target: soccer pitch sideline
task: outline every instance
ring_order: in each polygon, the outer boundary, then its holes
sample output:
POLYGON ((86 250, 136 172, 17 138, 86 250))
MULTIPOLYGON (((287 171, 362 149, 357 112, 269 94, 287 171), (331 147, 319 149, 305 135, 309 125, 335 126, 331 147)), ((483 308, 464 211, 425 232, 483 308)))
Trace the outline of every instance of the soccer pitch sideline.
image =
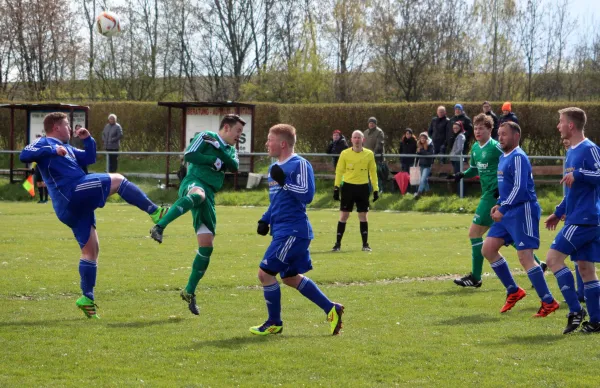
MULTIPOLYGON (((485 276, 481 289, 461 289, 451 282, 454 275, 467 273, 470 267, 470 247, 467 232, 471 215, 372 212, 369 216, 371 253, 362 252, 356 214, 349 221, 341 253, 331 253, 338 213, 329 209, 308 211, 316 234, 311 248, 314 270, 308 273, 332 300, 345 304, 344 331, 337 337, 329 336, 324 313, 293 289, 282 287, 283 335, 260 337, 250 335, 248 327, 263 323, 267 311, 256 277, 257 267, 270 239, 256 234, 256 222, 265 208, 218 207, 218 233, 210 266, 197 291, 201 316, 192 316, 179 296, 179 289, 186 283, 196 245, 189 217, 183 217, 168 228, 162 246, 147 238, 151 219, 129 205, 110 204, 96 212, 101 248, 96 296, 101 320, 87 320, 74 304, 79 294, 78 247, 69 229, 58 221, 49 205, 0 202, 0 375, 0 386, 254 386, 265 385, 302 386, 598 386, 598 337, 575 334, 567 336, 561 334, 566 322, 567 305, 545 319, 532 318, 540 303, 522 270, 516 278, 529 295, 512 310, 502 315, 498 312, 504 301, 504 290, 496 276, 485 276)), ((512 269, 519 267, 513 248, 503 249, 512 269)), ((554 235, 542 229, 542 257, 554 235)), ((552 275, 547 280, 558 301, 563 300, 552 275)), ((486 263, 483 272, 492 272, 486 263)))

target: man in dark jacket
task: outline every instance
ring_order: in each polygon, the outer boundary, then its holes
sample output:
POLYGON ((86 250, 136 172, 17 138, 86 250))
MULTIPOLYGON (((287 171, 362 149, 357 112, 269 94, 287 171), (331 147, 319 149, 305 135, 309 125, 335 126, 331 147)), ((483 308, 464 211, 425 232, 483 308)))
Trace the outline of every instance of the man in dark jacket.
MULTIPOLYGON (((340 130, 334 130, 332 136, 332 140, 329 144, 326 153, 331 154, 339 155, 342 151, 348 148, 347 142, 340 130)), ((337 163, 340 157, 338 156, 332 158, 334 169, 335 170, 337 163)))
POLYGON ((464 112, 463 106, 460 104, 456 104, 454 108, 455 116, 451 120, 452 124, 458 121, 462 121, 465 132, 465 143, 463 151, 463 154, 468 155, 470 148, 470 143, 473 138, 473 129, 472 120, 464 112))
POLYGON ((437 116, 433 118, 429 126, 428 131, 428 135, 433 140, 434 154, 445 154, 447 149, 447 145, 451 129, 451 125, 449 120, 446 115, 446 110, 444 106, 439 106, 437 109, 437 116))
POLYGON ((484 101, 482 105, 483 113, 491 117, 493 121, 493 126, 491 136, 494 140, 498 139, 499 120, 497 116, 492 110, 491 105, 488 101, 484 101))
POLYGON ((502 109, 503 115, 500 117, 499 122, 500 125, 504 123, 504 122, 511 121, 515 123, 519 124, 519 122, 517 116, 512 112, 512 108, 511 103, 507 101, 502 105, 502 109))

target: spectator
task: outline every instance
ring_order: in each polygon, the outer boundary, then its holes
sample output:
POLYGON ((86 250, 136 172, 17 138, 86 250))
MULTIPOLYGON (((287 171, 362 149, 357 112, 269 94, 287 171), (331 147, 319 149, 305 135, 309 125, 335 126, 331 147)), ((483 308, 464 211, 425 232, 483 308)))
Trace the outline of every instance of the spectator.
MULTIPOLYGON (((34 162, 34 181, 35 181, 40 199, 37 203, 39 204, 43 204, 48 202, 48 190, 44 181, 38 164, 34 162)), ((42 134, 36 134, 36 140, 42 138, 42 134)))
POLYGON ((499 139, 498 138, 499 119, 496 114, 492 111, 491 106, 491 105, 488 101, 484 101, 483 106, 482 104, 483 113, 484 113, 492 118, 493 122, 493 127, 491 137, 495 140, 499 139))
MULTIPOLYGON (((458 121, 453 124, 453 145, 450 155, 463 155, 463 149, 465 140, 463 123, 460 121, 458 121)), ((452 162, 453 170, 454 174, 455 174, 461 171, 460 166, 461 162, 461 158, 451 158, 452 162)))
MULTIPOLYGON (((433 162, 433 158, 423 157, 419 157, 419 164, 421 173, 420 182, 418 190, 414 195, 414 198, 417 199, 421 196, 426 192, 429 191, 428 178, 431 172, 431 166, 433 162)), ((433 155, 434 153, 432 141, 429 137, 427 132, 422 132, 419 137, 417 144, 417 155, 433 155)))
MULTIPOLYGON (((114 114, 110 114, 108 117, 108 124, 104 127, 102 135, 105 151, 119 151, 120 145, 120 141, 123 136, 123 131, 121 126, 117 122, 117 116, 114 114)), ((118 163, 118 154, 110 154, 109 157, 109 171, 107 172, 113 173, 117 171, 118 163)))
POLYGON ((374 153, 377 166, 378 183, 380 191, 380 195, 384 190, 384 182, 388 180, 389 170, 384 161, 384 143, 385 135, 382 129, 377 126, 377 119, 371 116, 368 120, 368 128, 364 133, 364 147, 370 150, 374 153))
MULTIPOLYGON (((332 139, 327 149, 326 153, 338 155, 344 150, 348 148, 348 144, 346 140, 341 131, 336 129, 334 130, 332 135, 332 139)), ((339 156, 336 156, 332 158, 334 170, 336 169, 337 163, 339 159, 339 156)))
POLYGON ((450 137, 450 121, 446 115, 446 110, 444 106, 439 106, 437 109, 437 116, 433 118, 429 126, 428 130, 428 134, 430 138, 432 138, 434 150, 434 154, 445 154, 447 150, 447 144, 450 137))
POLYGON ((460 104, 456 104, 454 108, 455 116, 451 119, 452 123, 459 121, 463 123, 465 142, 463 149, 463 154, 467 154, 469 150, 469 146, 470 142, 473 137, 473 129, 472 120, 464 112, 463 106, 460 104))
MULTIPOLYGON (((81 124, 77 124, 74 129, 73 134, 71 137, 70 142, 71 146, 78 149, 84 150, 85 146, 84 148, 83 140, 82 140, 77 136, 76 135, 78 130, 82 128, 81 124)), ((88 166, 86 165, 81 166, 81 167, 85 174, 88 174, 88 166)))
MULTIPOLYGON (((401 154, 408 154, 412 155, 417 153, 417 140, 413 133, 412 129, 407 128, 403 137, 400 143, 399 152, 401 154)), ((401 171, 409 173, 410 171, 410 167, 414 165, 416 158, 412 157, 401 157, 401 171)))
POLYGON ((509 121, 519 124, 519 122, 517 117, 512 111, 512 109, 511 102, 506 101, 502 106, 502 110, 503 114, 500 118, 499 121, 499 125, 509 121))

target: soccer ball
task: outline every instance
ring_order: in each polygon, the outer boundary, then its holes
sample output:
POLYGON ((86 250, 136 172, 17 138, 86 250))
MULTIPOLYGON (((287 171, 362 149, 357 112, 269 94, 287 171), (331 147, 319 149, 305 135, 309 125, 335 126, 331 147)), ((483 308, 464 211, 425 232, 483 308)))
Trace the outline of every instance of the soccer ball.
POLYGON ((109 37, 117 35, 121 32, 120 19, 118 15, 113 12, 105 11, 96 16, 96 29, 101 35, 109 37))

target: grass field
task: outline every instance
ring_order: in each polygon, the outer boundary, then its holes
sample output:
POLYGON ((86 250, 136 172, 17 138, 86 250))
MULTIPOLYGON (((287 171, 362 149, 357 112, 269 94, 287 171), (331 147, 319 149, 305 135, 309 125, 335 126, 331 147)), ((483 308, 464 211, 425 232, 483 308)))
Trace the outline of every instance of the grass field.
MULTIPOLYGON (((316 237, 311 247, 314 269, 309 274, 331 299, 346 305, 343 335, 330 338, 324 314, 296 291, 285 287, 282 291, 284 334, 265 338, 250 335, 247 327, 264 322, 266 310, 256 276, 257 266, 270 239, 256 235, 255 224, 265 208, 218 207, 219 226, 213 260, 197 292, 202 315, 192 316, 178 294, 187 279, 196 244, 188 217, 171 225, 161 246, 147 238, 150 219, 133 207, 112 203, 97 212, 101 252, 96 298, 102 320, 87 320, 74 304, 79 292, 77 263, 80 253, 70 231, 56 219, 50 206, 0 201, 0 386, 22 387, 39 386, 280 386, 547 386, 551 387, 598 386, 599 337, 580 335, 562 336, 567 305, 546 319, 533 319, 539 302, 522 270, 516 279, 530 294, 505 316, 498 312, 504 301, 504 291, 496 276, 486 275, 482 289, 458 289, 450 279, 470 269, 470 249, 467 236, 471 215, 375 212, 370 214, 371 254, 360 251, 357 218, 351 218, 341 253, 331 254, 338 212, 327 210, 309 211, 316 237)), ((542 230, 542 256, 552 240, 552 233, 542 230)), ((504 249, 512 269, 519 266, 513 249, 504 249)), ((546 276, 556 299, 562 300, 553 276, 546 276)))

